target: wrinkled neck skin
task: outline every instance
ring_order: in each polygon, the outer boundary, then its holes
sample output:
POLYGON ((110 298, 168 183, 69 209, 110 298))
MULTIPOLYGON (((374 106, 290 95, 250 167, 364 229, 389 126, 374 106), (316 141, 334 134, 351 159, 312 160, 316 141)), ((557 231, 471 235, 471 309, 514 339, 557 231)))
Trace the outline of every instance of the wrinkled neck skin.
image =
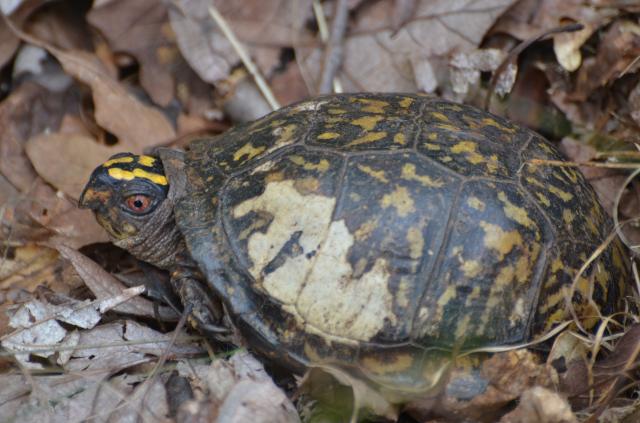
POLYGON ((128 251, 138 259, 154 265, 162 269, 172 271, 182 264, 185 248, 185 242, 175 222, 173 211, 173 205, 171 200, 166 199, 159 206, 152 219, 151 218, 137 235, 123 239, 118 240, 114 240, 114 244, 128 251))

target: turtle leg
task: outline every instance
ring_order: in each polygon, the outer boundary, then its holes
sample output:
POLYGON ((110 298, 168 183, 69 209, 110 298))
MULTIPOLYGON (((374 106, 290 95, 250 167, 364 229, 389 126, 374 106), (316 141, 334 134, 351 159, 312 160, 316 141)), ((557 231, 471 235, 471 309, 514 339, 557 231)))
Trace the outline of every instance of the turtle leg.
POLYGON ((184 311, 189 313, 189 322, 204 335, 210 338, 227 342, 227 336, 233 331, 230 327, 224 323, 224 311, 221 303, 215 299, 213 295, 207 291, 200 280, 189 276, 181 275, 177 275, 173 274, 171 282, 174 288, 180 297, 184 307, 184 311))

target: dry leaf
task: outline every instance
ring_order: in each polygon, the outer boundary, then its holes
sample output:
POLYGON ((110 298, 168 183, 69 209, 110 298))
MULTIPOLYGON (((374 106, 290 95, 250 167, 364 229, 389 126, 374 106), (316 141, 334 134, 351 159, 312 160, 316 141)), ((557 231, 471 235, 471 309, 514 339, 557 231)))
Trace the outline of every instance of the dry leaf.
MULTIPOLYGON (((97 299, 104 300, 121 294, 126 288, 123 284, 116 279, 90 259, 79 252, 67 246, 60 244, 56 244, 55 248, 60 252, 62 256, 69 260, 97 299)), ((155 318, 154 307, 150 300, 140 297, 135 297, 126 302, 115 307, 115 311, 139 316, 155 318)), ((175 321, 178 317, 173 310, 164 306, 158 307, 157 317, 166 321, 175 321)))
POLYGON ((94 101, 96 121, 104 128, 115 135, 120 141, 119 148, 136 153, 141 153, 147 147, 153 146, 167 142, 175 137, 175 132, 168 120, 159 110, 143 104, 127 91, 125 87, 113 78, 95 56, 81 51, 64 51, 48 46, 47 48, 61 63, 66 72, 91 87, 94 101))
POLYGON ((578 423, 578 420, 571 410, 570 406, 565 399, 555 392, 549 390, 541 387, 534 387, 524 392, 520 398, 518 405, 514 410, 500 419, 500 423, 578 423))
POLYGON ((171 70, 182 60, 175 44, 175 36, 169 25, 167 9, 164 3, 156 0, 138 0, 134 2, 126 0, 113 0, 94 5, 87 15, 88 21, 102 32, 109 42, 111 49, 117 52, 126 52, 135 57, 140 63, 140 83, 157 105, 166 106, 173 100, 175 85, 171 70))
POLYGON ((116 149, 99 144, 89 137, 82 135, 55 133, 49 134, 45 133, 29 140, 26 145, 26 152, 38 173, 49 183, 74 199, 78 199, 92 171, 117 151, 116 149), (50 159, 57 156, 61 158, 58 161, 50 159))
MULTIPOLYGON (((310 0, 246 0, 242 2, 233 2, 217 0, 213 3, 226 20, 236 36, 248 51, 264 74, 269 75, 280 61, 280 49, 293 46, 304 41, 299 30, 304 24, 304 19, 311 13, 310 0)), ((175 0, 178 11, 170 10, 170 19, 172 27, 176 34, 179 48, 185 58, 203 80, 214 84, 228 77, 232 68, 239 63, 239 57, 230 43, 213 22, 208 12, 210 0, 175 0)))
MULTIPOLYGON (((429 62, 432 69, 437 69, 439 58, 455 52, 465 52, 477 47, 486 32, 507 7, 514 3, 514 0, 483 0, 471 2, 464 0, 421 0, 416 3, 413 14, 404 26, 396 30, 393 29, 394 2, 378 2, 365 9, 359 14, 344 41, 344 60, 341 71, 338 76, 346 91, 377 91, 390 92, 415 91, 418 87, 414 73, 420 79, 420 69, 426 68, 425 62, 429 62), (414 68, 414 64, 419 64, 420 68, 414 68)), ((297 53, 304 66, 304 73, 312 79, 314 87, 317 86, 322 49, 306 49, 298 48, 297 53)), ((423 81, 421 88, 426 87, 423 81)))

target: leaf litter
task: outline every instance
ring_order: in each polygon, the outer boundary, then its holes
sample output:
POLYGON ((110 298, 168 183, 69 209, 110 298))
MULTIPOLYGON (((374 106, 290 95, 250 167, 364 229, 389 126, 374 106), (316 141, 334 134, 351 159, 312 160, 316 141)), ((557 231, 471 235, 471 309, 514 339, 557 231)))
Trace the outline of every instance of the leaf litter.
MULTIPOLYGON (((147 277, 160 287, 167 279, 146 271, 109 245, 90 213, 75 206, 88 172, 111 155, 122 150, 145 152, 158 145, 183 146, 194 136, 216 135, 235 122, 254 119, 270 111, 269 104, 239 59, 238 50, 208 13, 209 1, 189 0, 132 2, 105 0, 74 8, 59 2, 7 2, 0 5, 12 24, 0 20, 0 234, 3 244, 0 260, 0 331, 4 356, 0 361, 7 383, 0 387, 0 413, 22 421, 94 420, 243 421, 313 421, 312 416, 328 416, 291 377, 265 371, 249 353, 233 351, 214 358, 200 339, 175 326, 181 312, 143 280, 147 277)), ((580 164, 609 212, 617 203, 621 221, 632 221, 621 228, 631 241, 640 239, 635 221, 640 196, 636 183, 624 184, 628 174, 618 168, 639 162, 636 141, 640 127, 640 9, 631 2, 602 1, 502 0, 319 1, 272 0, 241 2, 213 2, 281 105, 319 93, 322 78, 329 78, 332 88, 347 91, 423 91, 478 105, 491 96, 491 109, 529 126, 561 144, 568 158, 580 164), (513 47, 561 24, 582 23, 583 31, 557 34, 528 44, 508 63, 513 47), (338 35, 331 38, 337 12, 346 16, 338 35), (322 65, 337 60, 335 70, 322 65)), ((640 408, 631 394, 637 386, 637 317, 629 312, 621 325, 605 316, 599 332, 590 335, 573 327, 555 338, 548 354, 518 348, 496 353, 480 367, 490 389, 468 402, 454 404, 455 416, 440 416, 438 421, 475 420, 514 422, 634 421, 640 408)), ((394 419, 396 404, 386 405, 360 381, 331 368, 313 370, 309 377, 337 384, 331 400, 344 406, 349 419, 355 403, 363 406, 361 417, 379 415, 394 419)), ((411 403, 414 417, 429 419, 424 409, 455 400, 444 395, 411 403)), ((463 376, 453 366, 446 377, 463 376)))

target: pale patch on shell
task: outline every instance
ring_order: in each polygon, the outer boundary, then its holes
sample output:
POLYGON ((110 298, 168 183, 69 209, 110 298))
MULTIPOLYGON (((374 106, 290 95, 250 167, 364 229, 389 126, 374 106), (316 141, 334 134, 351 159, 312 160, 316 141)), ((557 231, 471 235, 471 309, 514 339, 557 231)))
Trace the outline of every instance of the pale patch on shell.
POLYGON ((297 191, 292 180, 270 182, 261 195, 243 202, 233 210, 234 217, 239 218, 252 211, 272 215, 273 219, 265 233, 257 232, 249 236, 248 253, 253 264, 249 270, 261 289, 269 295, 285 304, 283 309, 293 314, 300 324, 305 324, 310 332, 317 333, 328 339, 339 338, 344 342, 349 340, 368 341, 381 330, 386 322, 395 323, 396 317, 393 313, 393 296, 388 287, 389 273, 385 259, 378 258, 369 271, 356 278, 354 269, 348 259, 348 253, 355 240, 343 220, 331 221, 336 198, 312 194, 304 195, 297 191), (295 257, 287 257, 282 265, 265 276, 264 271, 296 232, 300 232, 298 242, 303 251, 295 257))

